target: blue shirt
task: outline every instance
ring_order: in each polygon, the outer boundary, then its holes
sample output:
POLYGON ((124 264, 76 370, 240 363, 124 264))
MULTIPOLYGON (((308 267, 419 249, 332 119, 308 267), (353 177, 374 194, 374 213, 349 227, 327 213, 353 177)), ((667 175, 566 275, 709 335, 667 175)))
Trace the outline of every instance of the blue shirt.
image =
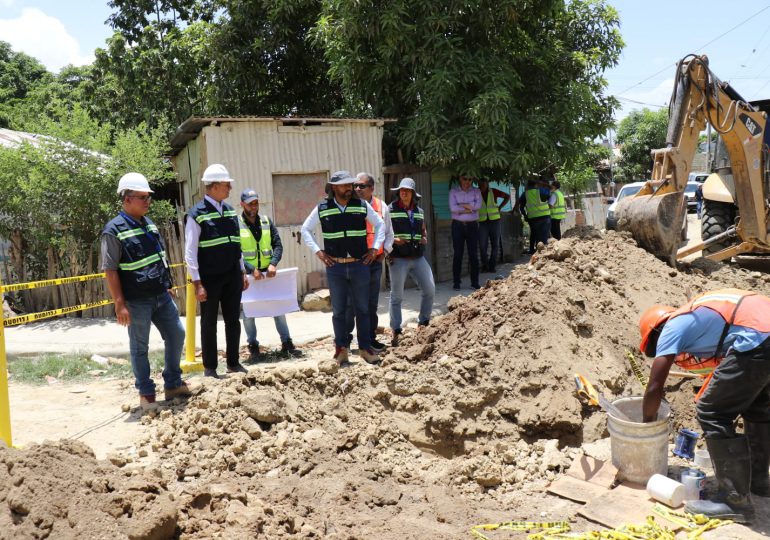
MULTIPOLYGON (((681 315, 669 320, 664 326, 658 341, 656 351, 656 357, 672 354, 676 355, 683 352, 689 353, 697 357, 709 358, 715 353, 726 322, 716 311, 706 307, 699 307, 690 313, 681 315)), ((724 355, 731 348, 738 352, 744 352, 754 349, 764 342, 770 335, 747 327, 732 325, 729 330, 723 344, 721 354, 724 355)))

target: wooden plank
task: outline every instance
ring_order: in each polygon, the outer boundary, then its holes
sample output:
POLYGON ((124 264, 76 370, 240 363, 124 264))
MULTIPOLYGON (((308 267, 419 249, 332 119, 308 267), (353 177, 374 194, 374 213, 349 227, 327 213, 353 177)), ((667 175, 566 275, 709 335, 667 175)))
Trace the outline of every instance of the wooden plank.
POLYGON ((619 486, 593 499, 578 511, 579 514, 590 520, 610 528, 616 528, 626 524, 645 524, 647 516, 654 516, 657 522, 675 531, 681 529, 681 526, 655 515, 652 511, 655 501, 649 497, 644 486, 628 483, 624 483, 619 486))

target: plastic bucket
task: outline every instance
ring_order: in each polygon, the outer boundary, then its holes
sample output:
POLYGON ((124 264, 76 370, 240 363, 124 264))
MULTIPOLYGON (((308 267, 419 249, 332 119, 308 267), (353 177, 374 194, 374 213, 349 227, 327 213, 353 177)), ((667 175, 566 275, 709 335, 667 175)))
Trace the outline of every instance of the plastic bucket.
POLYGON ((642 423, 642 397, 627 397, 614 400, 613 404, 632 421, 622 420, 608 413, 608 430, 610 434, 612 462, 619 472, 620 479, 645 485, 651 476, 655 474, 666 475, 668 470, 668 446, 670 407, 667 403, 661 402, 656 421, 646 423, 642 423))

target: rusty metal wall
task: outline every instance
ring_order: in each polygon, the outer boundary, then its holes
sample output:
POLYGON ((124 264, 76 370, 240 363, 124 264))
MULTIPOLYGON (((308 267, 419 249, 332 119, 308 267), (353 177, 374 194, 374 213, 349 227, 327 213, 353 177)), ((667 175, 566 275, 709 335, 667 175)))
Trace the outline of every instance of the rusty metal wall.
MULTIPOLYGON (((196 141, 204 141, 200 146, 200 169, 193 183, 198 182, 206 166, 213 163, 223 163, 234 178, 234 185, 228 202, 237 208, 241 191, 247 188, 254 188, 260 196, 260 212, 274 218, 273 191, 273 175, 309 173, 330 173, 343 168, 354 173, 365 171, 371 173, 377 180, 375 195, 383 195, 382 121, 362 122, 337 121, 305 126, 288 124, 280 120, 244 122, 226 122, 205 127, 196 141)), ((300 225, 279 227, 284 250, 281 267, 298 267, 300 277, 298 287, 300 294, 307 292, 307 273, 315 271, 324 271, 323 265, 304 244, 297 244, 300 233, 300 225)), ((303 193, 296 193, 297 198, 303 197, 303 193)), ((315 238, 321 238, 319 229, 315 238)))

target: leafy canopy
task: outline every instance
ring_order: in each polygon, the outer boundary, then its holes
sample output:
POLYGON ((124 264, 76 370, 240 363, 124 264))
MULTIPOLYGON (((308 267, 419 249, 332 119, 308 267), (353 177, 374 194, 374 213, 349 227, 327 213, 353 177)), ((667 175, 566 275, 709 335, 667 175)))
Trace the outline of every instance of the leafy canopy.
POLYGON ((647 179, 651 177, 653 161, 651 155, 651 150, 664 147, 665 145, 668 122, 668 109, 661 109, 655 112, 645 108, 641 110, 635 110, 620 122, 617 132, 617 141, 621 148, 621 154, 615 176, 626 181, 647 179))
POLYGON ((603 71, 616 64, 622 45, 616 11, 601 0, 539 0, 426 1, 417 3, 404 0, 379 0, 375 1, 325 0, 315 34, 331 66, 330 75, 344 87, 348 108, 358 107, 357 113, 399 118, 396 133, 399 142, 419 164, 451 166, 465 172, 505 178, 534 171, 551 164, 563 164, 586 150, 587 141, 604 132, 612 123, 612 112, 618 103, 604 93, 603 71))

